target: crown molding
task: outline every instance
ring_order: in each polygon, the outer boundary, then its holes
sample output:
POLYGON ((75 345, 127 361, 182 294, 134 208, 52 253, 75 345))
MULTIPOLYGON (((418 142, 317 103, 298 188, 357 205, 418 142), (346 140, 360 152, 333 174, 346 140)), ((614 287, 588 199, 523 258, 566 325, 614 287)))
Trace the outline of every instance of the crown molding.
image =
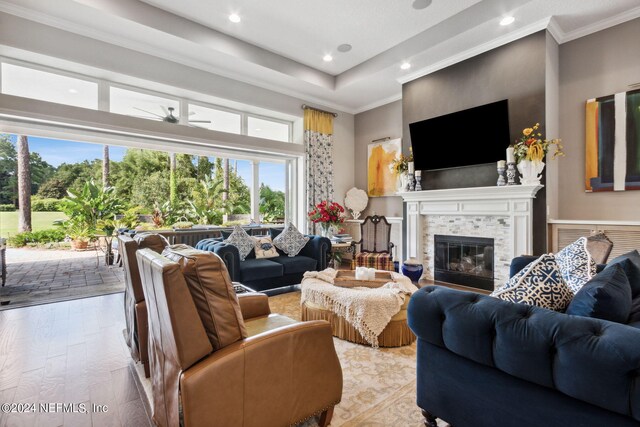
POLYGON ((554 16, 550 18, 547 28, 547 30, 549 33, 554 39, 558 44, 561 44, 564 36, 564 32, 560 26, 554 16))
POLYGON ((539 31, 547 28, 550 18, 545 18, 492 40, 469 49, 426 67, 421 68, 415 72, 403 76, 397 79, 399 83, 404 84, 419 78, 450 66, 481 54, 539 31))
POLYGON ((556 39, 560 43, 565 43, 594 33, 606 29, 640 17, 640 7, 635 8, 611 17, 583 27, 569 32, 561 32, 561 40, 556 39))
POLYGON ((368 111, 375 108, 383 106, 388 104, 402 99, 402 93, 395 95, 380 100, 355 109, 352 114, 357 114, 368 111))

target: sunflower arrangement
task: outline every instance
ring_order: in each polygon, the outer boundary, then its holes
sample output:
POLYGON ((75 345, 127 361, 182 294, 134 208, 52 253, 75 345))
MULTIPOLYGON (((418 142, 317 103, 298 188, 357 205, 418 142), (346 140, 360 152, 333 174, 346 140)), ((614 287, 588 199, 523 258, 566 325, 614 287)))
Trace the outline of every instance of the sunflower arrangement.
POLYGON ((393 159, 389 166, 392 172, 398 175, 408 171, 409 162, 413 162, 413 155, 410 147, 410 153, 407 157, 403 154, 400 154, 400 156, 393 159))
POLYGON ((518 163, 523 160, 536 161, 543 161, 551 146, 555 146, 556 148, 552 156, 552 159, 565 155, 560 139, 546 140, 538 130, 540 125, 537 122, 533 127, 523 129, 523 135, 514 143, 514 154, 518 163))

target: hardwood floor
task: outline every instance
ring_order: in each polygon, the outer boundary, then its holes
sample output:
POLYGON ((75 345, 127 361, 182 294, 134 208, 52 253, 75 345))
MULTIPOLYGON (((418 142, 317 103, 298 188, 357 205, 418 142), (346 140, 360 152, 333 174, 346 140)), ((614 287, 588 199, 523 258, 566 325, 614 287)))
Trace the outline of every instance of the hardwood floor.
MULTIPOLYGON (((0 427, 19 426, 151 426, 143 395, 136 381, 133 364, 122 334, 124 326, 123 293, 4 311, 0 311, 0 404, 35 404, 36 412, 22 413, 0 411, 0 427), (54 404, 73 404, 76 406, 63 408, 54 404), (85 407, 86 413, 77 412, 81 405, 85 407), (75 414, 68 409, 76 409, 75 414)), ((14 405, 13 410, 21 409, 14 405)))

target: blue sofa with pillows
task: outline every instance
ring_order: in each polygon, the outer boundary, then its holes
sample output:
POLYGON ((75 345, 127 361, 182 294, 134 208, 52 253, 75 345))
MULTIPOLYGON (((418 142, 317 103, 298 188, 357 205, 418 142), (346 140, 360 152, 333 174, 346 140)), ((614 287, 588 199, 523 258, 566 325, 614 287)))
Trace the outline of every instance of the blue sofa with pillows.
MULTIPOLYGON (((264 250, 258 247, 259 252, 273 252, 274 257, 256 258, 256 248, 249 250, 245 257, 241 256, 242 243, 231 243, 228 239, 234 237, 226 234, 222 238, 214 239, 205 239, 198 242, 195 248, 213 252, 220 256, 226 265, 231 279, 257 291, 263 291, 301 283, 303 275, 306 271, 319 271, 325 269, 328 263, 328 254, 331 248, 331 243, 328 238, 312 235, 294 234, 294 238, 288 239, 289 243, 296 240, 301 248, 299 252, 284 250, 276 246, 264 250), (309 239, 305 242, 299 235, 309 239)), ((282 233, 288 232, 293 226, 287 226, 284 230, 278 229, 270 229, 270 238, 264 244, 259 241, 254 243, 266 247, 282 233)))
MULTIPOLYGON (((599 426, 640 426, 640 253, 632 251, 611 261, 588 280, 573 296, 564 312, 499 299, 495 297, 436 286, 422 288, 412 296, 408 308, 408 324, 417 336, 417 404, 423 411, 427 426, 436 426, 435 417, 441 418, 456 427, 565 426, 580 427, 599 426)), ((516 277, 522 268, 530 268, 531 258, 518 257, 512 261, 512 274, 516 277)), ((554 293, 544 286, 541 292, 554 293)))

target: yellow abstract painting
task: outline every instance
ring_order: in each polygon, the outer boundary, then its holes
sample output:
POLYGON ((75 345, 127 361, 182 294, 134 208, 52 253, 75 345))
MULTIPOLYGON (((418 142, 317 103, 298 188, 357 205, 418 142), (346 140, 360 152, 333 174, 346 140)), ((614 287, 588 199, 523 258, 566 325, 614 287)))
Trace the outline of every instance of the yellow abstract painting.
POLYGON ((401 155, 401 139, 397 139, 378 143, 369 144, 368 149, 368 195, 371 197, 377 197, 394 195, 397 190, 397 177, 391 170, 390 166, 393 160, 401 155))

